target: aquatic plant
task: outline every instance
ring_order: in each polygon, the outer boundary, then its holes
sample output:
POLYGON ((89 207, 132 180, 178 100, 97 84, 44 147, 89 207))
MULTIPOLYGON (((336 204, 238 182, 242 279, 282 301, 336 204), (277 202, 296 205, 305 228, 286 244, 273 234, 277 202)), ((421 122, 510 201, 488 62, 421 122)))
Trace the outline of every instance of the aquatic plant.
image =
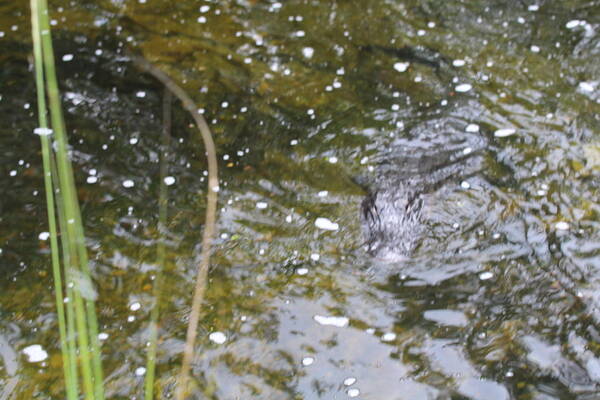
MULTIPOLYGON (((176 399, 181 400, 185 398, 189 381, 189 372, 194 353, 194 349, 201 309, 207 282, 207 277, 210 261, 211 245, 215 230, 218 182, 216 151, 211 132, 205 120, 197 110, 197 106, 184 90, 172 80, 169 76, 142 57, 130 54, 131 59, 138 67, 154 76, 160 82, 174 95, 180 100, 184 108, 190 113, 196 124, 205 147, 208 163, 208 178, 207 205, 202 243, 202 249, 200 263, 198 267, 194 292, 188 325, 181 369, 176 394, 176 399)), ((152 397, 145 397, 148 400, 152 397)), ((151 395, 151 391, 146 393, 151 395)))
POLYGON ((49 227, 55 295, 67 399, 72 400, 79 398, 78 363, 81 370, 82 390, 85 400, 104 400, 103 376, 101 363, 95 303, 96 294, 92 284, 79 204, 77 199, 72 168, 68 155, 68 143, 61 106, 57 81, 47 5, 46 0, 31 0, 32 32, 34 51, 39 127, 34 131, 40 136, 44 171, 44 179, 49 227), (50 129, 47 119, 46 95, 48 99, 51 125, 50 129), (59 235, 62 253, 59 249, 59 235), (54 140, 51 147, 51 136, 54 140), (63 286, 63 278, 67 284, 63 286), (61 272, 61 258, 63 268, 61 272))
POLYGON ((154 385, 156 365, 156 356, 158 336, 159 317, 162 294, 162 283, 166 257, 165 248, 165 232, 167 228, 167 204, 168 200, 167 185, 165 181, 167 177, 170 139, 171 117, 171 108, 172 96, 169 90, 165 87, 163 99, 162 139, 160 153, 160 178, 159 201, 159 215, 158 226, 159 240, 157 246, 157 261, 158 269, 154 279, 153 293, 154 297, 154 304, 150 314, 151 319, 149 329, 149 342, 147 354, 144 398, 147 400, 152 399, 154 394, 154 385))
MULTIPOLYGON (((71 162, 68 155, 68 143, 55 70, 55 63, 46 0, 31 0, 32 32, 34 50, 39 126, 34 132, 40 136, 42 151, 55 295, 67 399, 74 400, 80 397, 80 390, 86 400, 104 400, 103 374, 101 362, 95 301, 97 295, 92 284, 81 214, 76 192, 71 162), (49 104, 50 124, 48 124, 46 96, 49 104), (79 368, 81 375, 81 388, 79 380, 79 368)), ((166 228, 167 206, 166 174, 169 139, 171 93, 177 97, 195 121, 205 146, 208 160, 208 182, 206 219, 202 242, 201 260, 198 269, 177 392, 177 399, 183 399, 187 391, 191 361, 193 357, 196 332, 206 285, 210 256, 210 248, 215 229, 218 183, 216 153, 210 129, 191 99, 170 77, 144 59, 136 56, 131 56, 134 62, 165 85, 163 124, 163 139, 161 147, 161 159, 159 206, 159 243, 157 247, 157 255, 159 270, 155 278, 154 291, 155 303, 151 313, 150 338, 147 356, 147 373, 145 385, 145 399, 153 399, 162 275, 161 271, 165 263, 165 251, 163 235, 166 228)))

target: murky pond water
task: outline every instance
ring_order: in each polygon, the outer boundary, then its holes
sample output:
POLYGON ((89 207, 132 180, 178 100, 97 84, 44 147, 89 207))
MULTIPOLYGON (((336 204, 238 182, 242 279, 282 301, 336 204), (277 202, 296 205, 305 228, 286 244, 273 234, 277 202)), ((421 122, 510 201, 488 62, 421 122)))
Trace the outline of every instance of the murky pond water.
MULTIPOLYGON (((193 374, 198 384, 197 399, 600 399, 600 2, 592 0, 484 1, 334 0, 110 1, 60 2, 50 4, 64 108, 95 283, 108 399, 142 398, 143 370, 156 261, 162 86, 134 66, 123 50, 137 51, 167 72, 189 92, 212 127, 219 154, 221 176, 217 237, 193 374)), ((0 1, 0 180, 3 190, 0 206, 0 399, 63 398, 63 382, 51 277, 40 150, 36 135, 35 88, 28 56, 31 49, 28 2, 0 1), (31 363, 23 350, 37 343, 49 354, 46 360, 31 363)), ((168 265, 160 334, 158 375, 162 398, 170 395, 179 368, 204 223, 206 158, 188 114, 174 101, 169 190, 168 265)))

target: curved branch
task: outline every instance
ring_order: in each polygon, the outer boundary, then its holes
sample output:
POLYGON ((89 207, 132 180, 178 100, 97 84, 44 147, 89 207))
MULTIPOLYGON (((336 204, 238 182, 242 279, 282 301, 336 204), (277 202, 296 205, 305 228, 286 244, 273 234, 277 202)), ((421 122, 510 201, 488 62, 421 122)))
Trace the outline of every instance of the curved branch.
POLYGON ((208 270, 209 266, 211 245, 215 229, 218 185, 218 180, 216 150, 210 129, 202 115, 198 113, 196 105, 183 89, 179 86, 164 72, 140 56, 128 54, 136 66, 152 75, 158 80, 181 101, 185 109, 190 113, 198 128, 205 146, 208 162, 208 178, 207 205, 205 223, 205 228, 203 233, 201 259, 197 272, 195 288, 188 326, 182 364, 176 396, 177 400, 184 400, 189 372, 194 353, 194 348, 201 308, 206 288, 208 270))

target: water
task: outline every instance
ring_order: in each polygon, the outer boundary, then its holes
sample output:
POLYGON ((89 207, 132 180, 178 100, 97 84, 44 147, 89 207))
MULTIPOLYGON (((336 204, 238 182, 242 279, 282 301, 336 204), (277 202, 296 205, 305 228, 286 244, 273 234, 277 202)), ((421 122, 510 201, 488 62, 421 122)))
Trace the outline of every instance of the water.
MULTIPOLYGON (((193 372, 198 385, 197 398, 226 399, 596 399, 600 392, 599 197, 600 3, 593 0, 519 1, 268 1, 170 2, 156 0, 73 3, 59 0, 51 4, 57 64, 96 289, 108 398, 141 398, 152 283, 156 262, 162 87, 150 77, 140 73, 120 50, 137 50, 170 74, 195 99, 214 132, 221 172, 217 240, 193 372), (376 180, 387 151, 398 141, 425 148, 440 137, 414 144, 412 132, 423 130, 444 110, 457 104, 463 106, 452 121, 487 143, 479 169, 457 175, 432 193, 416 251, 401 262, 388 262, 367 253, 359 209, 365 194, 356 179, 376 180)), ((51 281, 41 163, 36 126, 34 85, 27 56, 30 48, 28 3, 0 3, 0 184, 5 189, 0 204, 0 399, 62 398, 62 377, 51 281), (27 348, 48 358, 33 362, 27 348)), ((169 193, 168 268, 160 333, 158 377, 165 397, 178 371, 204 219, 206 183, 204 150, 180 103, 174 103, 169 193)))

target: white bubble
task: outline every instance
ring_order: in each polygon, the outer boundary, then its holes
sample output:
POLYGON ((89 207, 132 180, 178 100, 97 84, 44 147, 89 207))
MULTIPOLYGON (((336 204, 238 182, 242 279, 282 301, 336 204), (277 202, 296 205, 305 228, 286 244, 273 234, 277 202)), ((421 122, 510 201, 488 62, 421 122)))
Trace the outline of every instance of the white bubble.
POLYGON ((98 339, 101 340, 107 340, 109 337, 110 336, 106 333, 102 332, 98 334, 98 339))
POLYGON ((329 156, 328 161, 333 164, 337 163, 338 159, 337 157, 333 156, 331 157, 330 158, 329 156))
POLYGON ((405 62, 396 62, 393 67, 396 71, 400 72, 404 72, 409 68, 410 64, 411 63, 405 62))
POLYGON ((471 185, 466 181, 462 181, 461 183, 461 187, 464 189, 470 189, 471 187, 471 185))
POLYGON ((339 229, 339 225, 326 218, 322 217, 318 217, 315 221, 315 226, 320 229, 334 231, 339 229))
POLYGON ((540 47, 535 45, 532 45, 530 49, 531 49, 532 52, 536 53, 540 52, 540 47))
POLYGON ((140 309, 141 308, 141 304, 139 302, 135 302, 131 304, 129 308, 130 308, 131 311, 136 311, 140 309))
POLYGON ((302 276, 308 274, 308 269, 303 267, 302 268, 298 268, 296 271, 297 274, 302 276))
POLYGON ((73 54, 65 54, 64 56, 63 54, 62 61, 67 62, 72 61, 74 57, 73 54))
POLYGON ((36 344, 25 347, 22 351, 28 358, 28 361, 34 363, 43 361, 48 358, 48 353, 43 349, 41 345, 36 344))
POLYGON ((146 368, 142 367, 138 367, 137 369, 136 367, 135 374, 137 376, 141 376, 145 375, 146 371, 146 368))
POLYGON ((164 178, 164 183, 168 186, 170 186, 174 184, 176 180, 175 179, 173 176, 168 176, 164 178))
POLYGON ((528 8, 529 11, 534 11, 534 12, 539 10, 539 5, 535 4, 531 4, 533 5, 529 5, 528 8))
POLYGON ((324 190, 326 191, 319 191, 317 195, 319 196, 317 197, 327 197, 328 195, 328 191, 324 190))
POLYGON ((130 181, 129 179, 122 182, 123 187, 127 188, 131 188, 134 187, 135 183, 131 180, 130 181))
POLYGON ((462 93, 470 91, 472 89, 472 85, 468 84, 460 84, 455 87, 456 92, 460 92, 462 93))
POLYGON ((326 316, 316 315, 312 318, 321 325, 330 326, 342 327, 346 327, 349 323, 349 319, 346 317, 326 316))
POLYGON ((136 137, 132 137, 134 138, 130 138, 129 143, 132 145, 134 145, 138 143, 139 139, 136 137))
POLYGON ((88 176, 86 180, 87 183, 92 184, 96 183, 98 181, 98 177, 94 176, 88 176))
POLYGON ((516 133, 516 130, 511 128, 502 128, 504 129, 499 129, 495 131, 494 136, 497 137, 507 137, 512 135, 516 133))
POLYGON ((217 344, 222 344, 226 342, 227 338, 225 334, 221 332, 217 331, 218 332, 214 332, 209 335, 209 340, 217 344))
POLYGON ((296 32, 295 35, 297 37, 303 37, 305 36, 305 32, 302 30, 300 30, 296 32))
POLYGON ((223 101, 221 104, 221 107, 224 108, 228 108, 229 104, 227 101, 223 101))
POLYGON ((348 397, 352 397, 353 398, 359 396, 360 392, 360 390, 356 388, 352 388, 347 391, 347 393, 348 397))
POLYGON ((563 221, 562 221, 555 223, 555 228, 558 230, 567 230, 571 227, 570 226, 567 222, 563 221))
POLYGON ((46 241, 50 237, 50 233, 48 232, 41 232, 38 236, 39 240, 46 241))
POLYGON ((312 255, 311 253, 310 259, 314 261, 318 261, 320 259, 320 255, 317 253, 313 253, 312 255))
POLYGON ((210 6, 206 5, 204 5, 200 7, 199 10, 201 13, 205 13, 209 11, 210 10, 210 6))
POLYGON ((465 65, 465 60, 459 59, 455 60, 453 60, 452 65, 456 67, 460 67, 465 65))
POLYGON ((146 96, 146 92, 144 91, 139 91, 136 93, 136 97, 141 98, 147 97, 146 96))
POLYGON ((256 208, 261 209, 266 209, 268 207, 268 203, 264 202, 257 202, 256 204, 256 208))

